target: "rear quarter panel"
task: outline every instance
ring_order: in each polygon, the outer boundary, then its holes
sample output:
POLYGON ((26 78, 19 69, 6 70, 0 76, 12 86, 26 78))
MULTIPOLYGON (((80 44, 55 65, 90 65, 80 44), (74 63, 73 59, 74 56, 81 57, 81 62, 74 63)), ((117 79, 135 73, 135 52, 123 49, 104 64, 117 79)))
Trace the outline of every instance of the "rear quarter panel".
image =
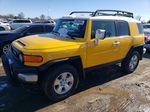
POLYGON ((138 27, 136 23, 129 23, 130 31, 130 33, 133 39, 132 40, 132 46, 141 45, 141 44, 145 44, 144 38, 144 34, 139 34, 139 32, 138 27))

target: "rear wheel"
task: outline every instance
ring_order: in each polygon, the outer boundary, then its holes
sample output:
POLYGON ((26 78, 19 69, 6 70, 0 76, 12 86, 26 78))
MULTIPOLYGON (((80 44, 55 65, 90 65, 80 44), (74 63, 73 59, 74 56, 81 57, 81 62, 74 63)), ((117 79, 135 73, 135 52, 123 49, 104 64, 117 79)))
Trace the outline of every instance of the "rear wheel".
POLYGON ((140 54, 136 51, 133 51, 130 55, 125 58, 121 65, 122 70, 127 73, 131 73, 134 72, 137 67, 139 63, 140 58, 140 54))
POLYGON ((57 66, 55 69, 47 71, 45 74, 46 75, 42 82, 42 86, 45 93, 48 97, 50 100, 57 101, 65 99, 65 98, 71 96, 69 95, 73 94, 76 89, 78 85, 79 79, 77 71, 73 66, 68 64, 63 64, 65 65, 57 66))
POLYGON ((0 27, 0 31, 5 31, 5 28, 4 27, 0 27))

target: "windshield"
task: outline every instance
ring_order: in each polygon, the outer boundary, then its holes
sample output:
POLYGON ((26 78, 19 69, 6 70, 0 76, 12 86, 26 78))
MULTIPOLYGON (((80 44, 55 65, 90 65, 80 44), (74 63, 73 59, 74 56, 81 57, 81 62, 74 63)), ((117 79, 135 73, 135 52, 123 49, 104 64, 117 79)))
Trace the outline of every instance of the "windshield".
POLYGON ((14 30, 12 30, 16 33, 22 33, 29 27, 31 26, 27 26, 25 25, 23 26, 22 26, 14 30))
POLYGON ((84 38, 85 29, 86 25, 86 20, 80 19, 62 19, 58 20, 58 21, 53 31, 55 33, 56 33, 61 36, 68 37, 68 36, 73 37, 84 38))
POLYGON ((150 28, 150 25, 143 25, 144 28, 150 28))

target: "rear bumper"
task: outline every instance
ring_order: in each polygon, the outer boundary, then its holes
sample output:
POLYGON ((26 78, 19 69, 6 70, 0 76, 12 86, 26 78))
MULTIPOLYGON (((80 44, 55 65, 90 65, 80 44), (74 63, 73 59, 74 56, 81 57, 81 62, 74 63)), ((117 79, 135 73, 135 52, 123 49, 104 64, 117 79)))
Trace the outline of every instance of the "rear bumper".
POLYGON ((18 80, 16 81, 29 82, 34 82, 34 83, 38 81, 38 69, 36 67, 26 66, 24 65, 14 58, 14 56, 10 53, 8 54, 6 54, 2 55, 2 61, 3 65, 6 75, 13 79, 18 80))

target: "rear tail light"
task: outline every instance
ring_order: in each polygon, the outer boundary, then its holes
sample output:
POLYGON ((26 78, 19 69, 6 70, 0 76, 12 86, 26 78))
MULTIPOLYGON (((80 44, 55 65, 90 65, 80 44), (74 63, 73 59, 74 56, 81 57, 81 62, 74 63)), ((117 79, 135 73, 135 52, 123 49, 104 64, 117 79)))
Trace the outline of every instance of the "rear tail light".
POLYGON ((144 39, 146 42, 148 40, 148 36, 145 36, 144 39))

